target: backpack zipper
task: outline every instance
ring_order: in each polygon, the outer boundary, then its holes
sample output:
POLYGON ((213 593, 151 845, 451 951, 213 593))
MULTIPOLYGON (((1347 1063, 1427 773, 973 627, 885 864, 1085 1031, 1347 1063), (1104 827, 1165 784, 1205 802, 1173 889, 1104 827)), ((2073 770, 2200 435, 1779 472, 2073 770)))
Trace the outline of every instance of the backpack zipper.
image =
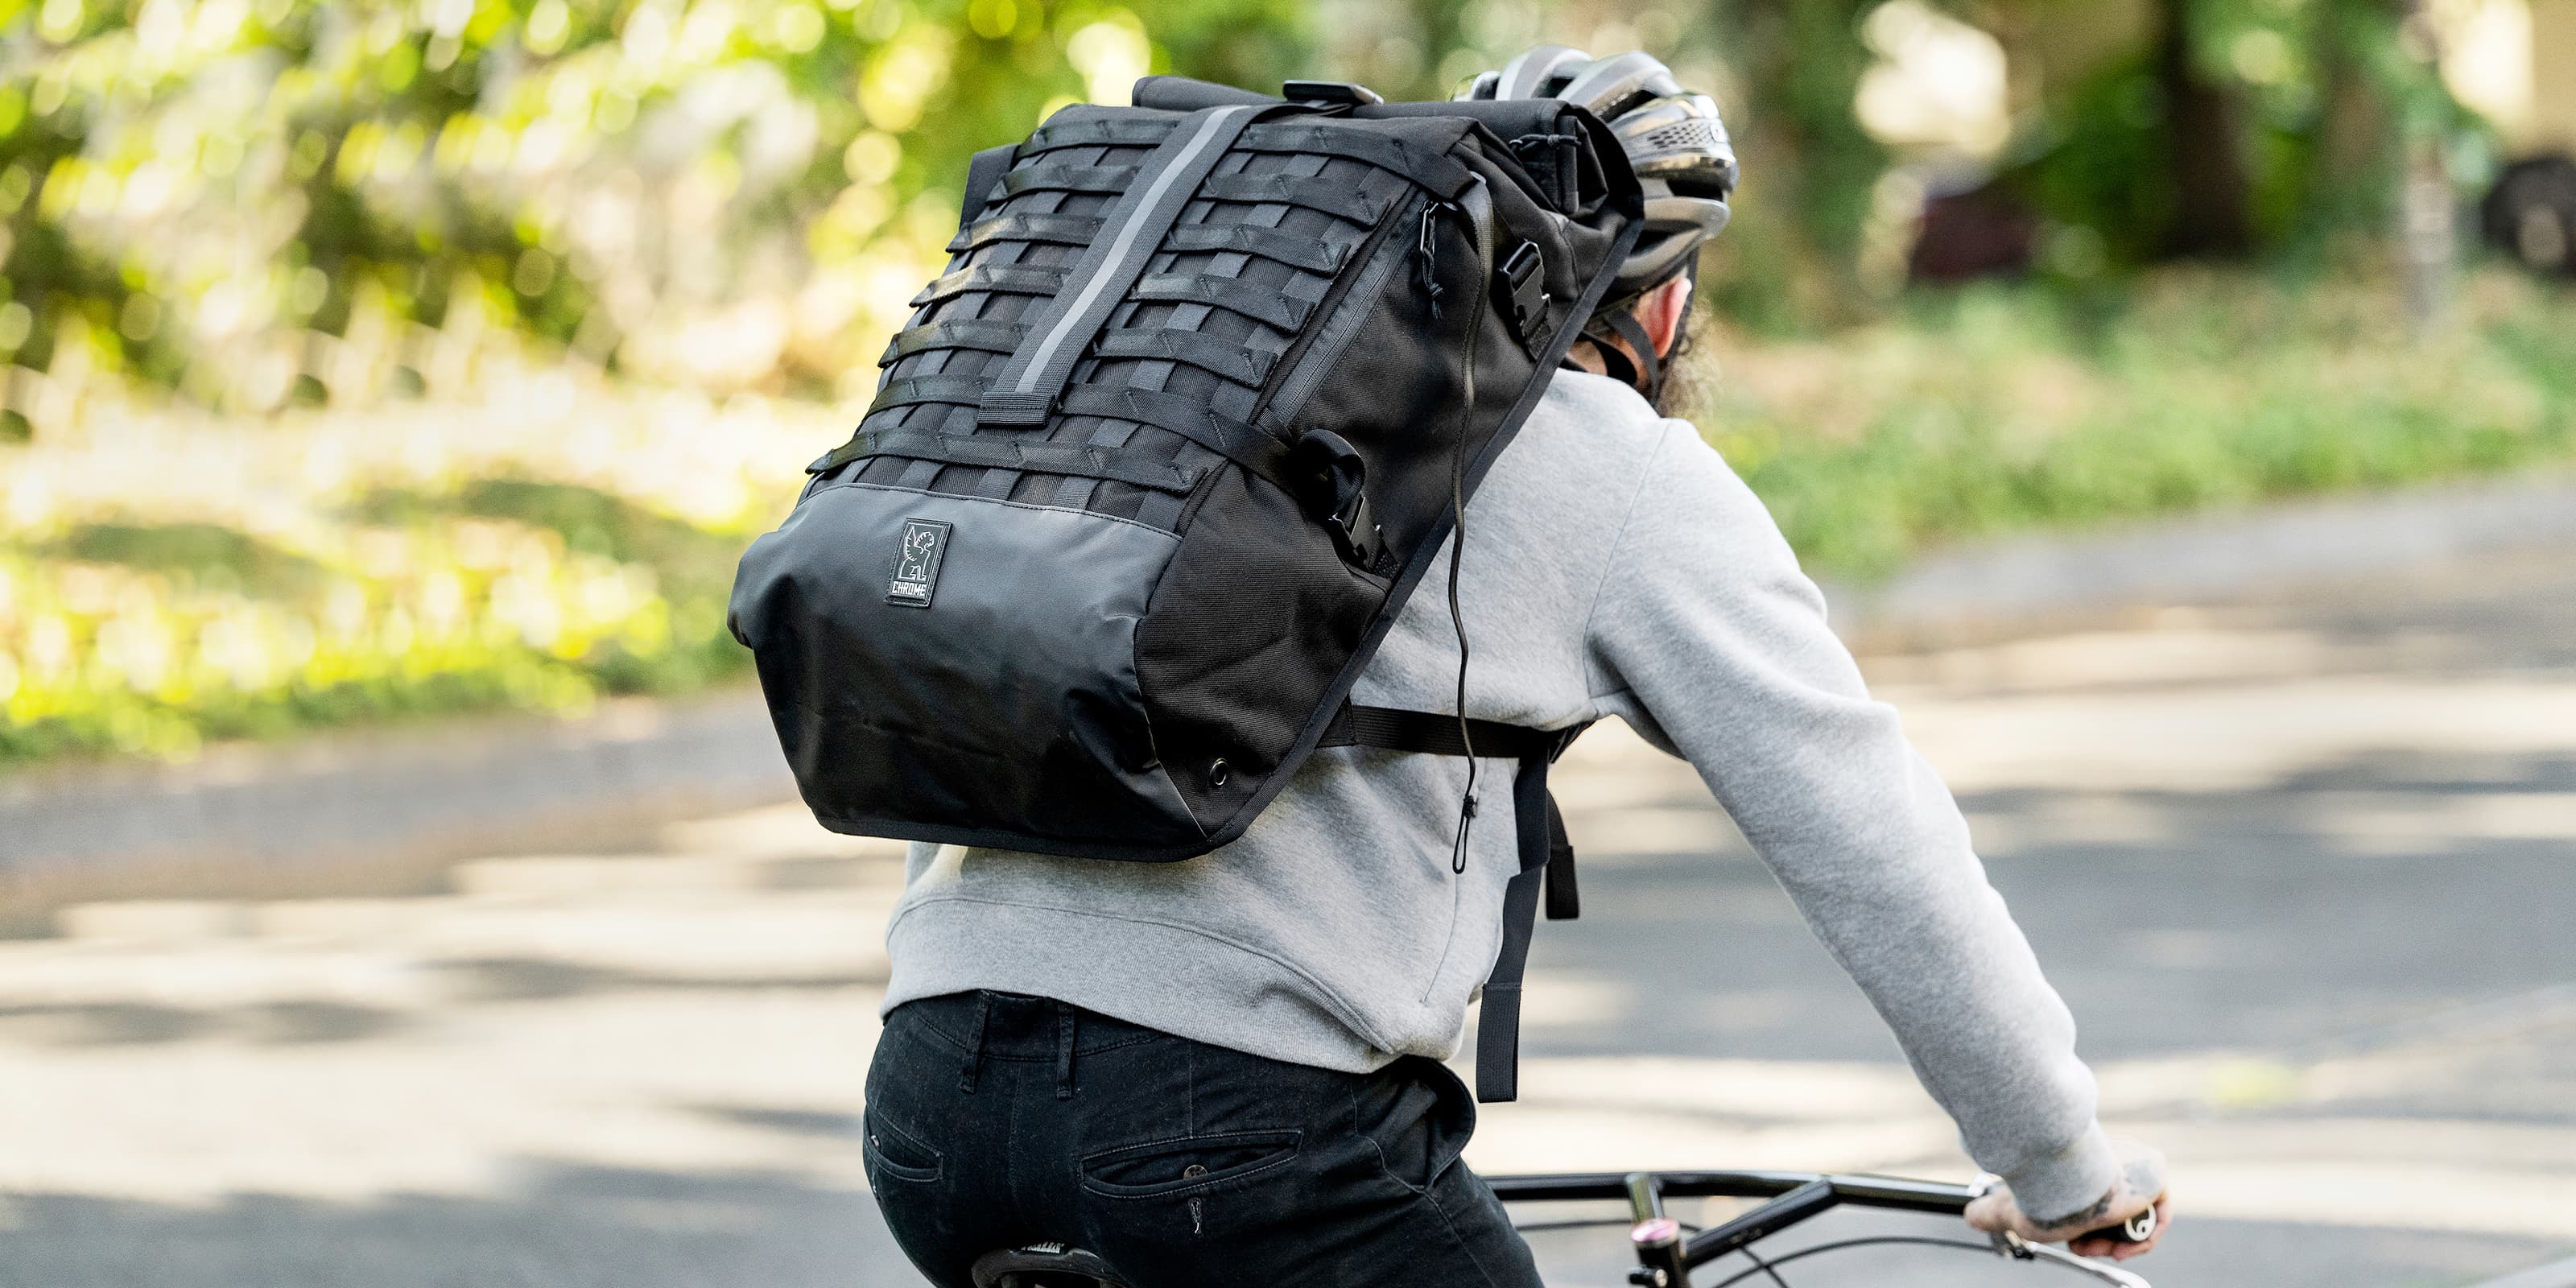
POLYGON ((1416 204, 1411 198, 1391 199, 1389 207, 1355 253, 1344 261, 1346 265, 1310 314, 1311 323, 1281 356, 1246 422, 1258 425, 1272 401, 1288 383, 1319 336, 1328 329, 1342 301, 1368 269, 1384 242, 1404 221, 1402 215, 1416 204))

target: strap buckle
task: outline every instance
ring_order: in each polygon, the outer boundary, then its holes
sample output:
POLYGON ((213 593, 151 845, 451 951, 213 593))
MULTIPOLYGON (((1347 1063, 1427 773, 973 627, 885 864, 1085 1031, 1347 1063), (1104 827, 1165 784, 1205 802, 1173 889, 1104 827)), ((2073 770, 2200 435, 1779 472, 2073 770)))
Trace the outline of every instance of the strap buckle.
POLYGON ((1496 271, 1498 292, 1505 306, 1505 314, 1516 336, 1526 348, 1542 343, 1547 329, 1547 311, 1553 297, 1547 293, 1544 254, 1535 242, 1525 240, 1508 255, 1496 271))
POLYGON ((1382 550, 1381 531, 1371 512, 1365 492, 1366 461, 1349 441, 1328 431, 1315 430, 1301 437, 1292 450, 1292 472, 1300 487, 1299 501, 1316 517, 1323 520, 1339 554, 1347 562, 1364 569, 1373 566, 1382 550))

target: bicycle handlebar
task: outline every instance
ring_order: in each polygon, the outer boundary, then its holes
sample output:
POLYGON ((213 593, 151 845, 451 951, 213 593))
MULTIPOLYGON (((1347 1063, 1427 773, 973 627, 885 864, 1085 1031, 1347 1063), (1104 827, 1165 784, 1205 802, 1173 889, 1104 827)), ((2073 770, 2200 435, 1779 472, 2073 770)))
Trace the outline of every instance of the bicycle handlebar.
MULTIPOLYGON (((1690 1171, 1499 1176, 1487 1179, 1497 1196, 1506 1201, 1626 1200, 1631 1206, 1640 1268, 1633 1281, 1654 1288, 1687 1288, 1688 1272, 1840 1205, 1960 1216, 1979 1192, 1964 1185, 1886 1177, 1769 1171, 1690 1171), (1682 1238, 1679 1226, 1663 1216, 1665 1198, 1758 1198, 1768 1201, 1721 1224, 1682 1238)), ((1996 1251, 2020 1259, 2048 1260, 2123 1288, 2149 1288, 2146 1281, 2129 1272, 2000 1235, 1996 1251)), ((2122 1226, 2084 1236, 2109 1238, 2117 1242, 2144 1242, 2155 1233, 2153 1209, 2122 1226)))

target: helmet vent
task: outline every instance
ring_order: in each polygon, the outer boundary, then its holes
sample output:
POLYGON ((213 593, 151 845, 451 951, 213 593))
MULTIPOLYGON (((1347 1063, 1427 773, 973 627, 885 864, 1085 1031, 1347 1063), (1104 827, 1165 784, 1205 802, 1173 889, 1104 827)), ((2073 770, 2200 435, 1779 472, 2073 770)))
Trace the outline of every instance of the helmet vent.
POLYGON ((1687 120, 1659 127, 1647 133, 1642 140, 1648 147, 1657 150, 1704 150, 1725 146, 1728 141, 1713 123, 1703 120, 1687 120))

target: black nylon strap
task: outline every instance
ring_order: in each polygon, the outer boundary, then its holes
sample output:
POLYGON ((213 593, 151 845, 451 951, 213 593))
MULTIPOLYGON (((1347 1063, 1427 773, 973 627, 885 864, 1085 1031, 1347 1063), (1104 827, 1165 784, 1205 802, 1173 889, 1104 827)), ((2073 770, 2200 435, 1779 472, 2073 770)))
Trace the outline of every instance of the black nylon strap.
POLYGON ((1049 163, 1013 169, 1003 176, 1001 186, 1006 198, 1039 191, 1056 191, 1076 193, 1119 194, 1129 191, 1138 178, 1139 168, 1134 166, 1099 166, 1061 165, 1049 163))
POLYGON ((824 473, 861 457, 884 456, 1116 481, 1186 496, 1195 486, 1201 473, 1131 450, 1078 443, 1013 441, 995 437, 940 435, 901 430, 864 432, 809 467, 809 473, 824 473))
POLYGON ((1514 778, 1513 795, 1521 867, 1506 885, 1501 942, 1494 967, 1484 986, 1477 1037, 1476 1091, 1479 1102, 1498 1103, 1516 1099, 1520 1004, 1527 959, 1548 864, 1548 813, 1550 801, 1546 785, 1548 757, 1524 757, 1514 778))
POLYGON ((1058 268, 999 265, 981 265, 947 274, 935 279, 908 303, 915 308, 952 298, 968 291, 981 290, 1005 294, 1052 296, 1061 289, 1065 270, 1058 268))
POLYGON ((872 416, 880 411, 904 406, 931 403, 971 406, 976 404, 982 392, 984 381, 970 377, 935 375, 887 381, 872 401, 866 415, 872 416))
POLYGON ((1211 176, 1200 185, 1198 196, 1211 200, 1260 204, 1287 204, 1321 211, 1355 223, 1373 226, 1383 210, 1364 193, 1341 181, 1292 176, 1227 174, 1211 176))
POLYGON ((1261 387, 1277 357, 1194 332, 1156 328, 1119 328, 1103 332, 1093 351, 1096 357, 1173 361, 1206 370, 1230 380, 1256 388, 1261 387))
POLYGON ((1230 251, 1244 253, 1314 272, 1331 273, 1338 271, 1349 255, 1349 247, 1330 244, 1318 239, 1245 224, 1199 224, 1174 227, 1167 239, 1167 248, 1177 251, 1230 251))
POLYGON ((1280 121, 1252 127, 1239 145, 1248 150, 1277 153, 1309 153, 1351 158, 1396 175, 1446 200, 1452 200, 1472 182, 1472 172, 1451 157, 1420 150, 1393 136, 1369 128, 1280 121))
POLYGON ((1000 242, 1022 241, 1087 246, 1097 235, 1101 221, 1097 217, 1036 212, 1016 212, 977 221, 962 229, 945 248, 952 254, 1000 242))
POLYGON ((1276 438, 1249 425, 1215 413, 1197 399, 1149 390, 1088 385, 1068 386, 1057 402, 1065 415, 1086 415, 1125 420, 1167 430, 1221 455, 1284 489, 1293 491, 1288 464, 1289 448, 1276 438))
POLYGON ((1081 121, 1041 127, 1017 148, 1022 159, 1069 147, 1132 146, 1149 148, 1159 146, 1170 134, 1177 121, 1170 119, 1119 119, 1081 121))
POLYGON ((1661 381, 1661 366, 1651 341, 1640 322, 1629 309, 1620 308, 1609 311, 1598 320, 1616 334, 1633 352, 1633 359, 1607 345, 1596 345, 1603 351, 1606 365, 1619 360, 1630 369, 1632 383, 1651 401, 1657 394, 1661 381))
MULTIPOLYGON (((1397 175, 1451 200, 1470 182, 1468 168, 1448 156, 1426 152, 1372 129, 1290 122, 1258 123, 1245 131, 1238 147, 1268 153, 1310 153, 1351 158, 1397 175)), ((1017 149, 1022 161, 1051 151, 1080 146, 1156 147, 1168 137, 1174 124, 1166 120, 1094 120, 1042 127, 1017 149)))
POLYGON ((1572 920, 1580 917, 1579 893, 1576 883, 1574 853, 1559 809, 1551 791, 1546 800, 1549 830, 1546 887, 1546 915, 1549 920, 1572 920))
POLYGON ((1250 317, 1286 332, 1296 332, 1313 312, 1314 303, 1228 277, 1199 274, 1157 274, 1144 277, 1133 285, 1133 299, 1201 304, 1250 317))
POLYGON ((907 356, 934 349, 956 349, 1008 353, 1016 346, 1026 328, 1018 324, 977 320, 957 320, 906 328, 892 338, 878 365, 883 366, 907 356))
MULTIPOLYGON (((1344 704, 1329 722, 1318 747, 1359 746, 1428 754, 1462 756, 1468 753, 1455 715, 1344 704)), ((1570 738, 1565 730, 1544 730, 1471 718, 1465 722, 1480 756, 1499 758, 1552 758, 1570 738)))
MULTIPOLYGON (((1554 760, 1588 725, 1550 731, 1472 719, 1465 722, 1479 756, 1512 757, 1520 760, 1512 788, 1520 869, 1506 886, 1501 948, 1483 991, 1477 1042, 1476 1088, 1478 1101, 1494 1103, 1516 1099, 1519 1012, 1528 950, 1543 895, 1550 920, 1572 919, 1579 911, 1573 852, 1558 808, 1547 787, 1547 773, 1554 760)), ((1337 712, 1317 744, 1321 747, 1356 745, 1429 754, 1466 755, 1466 743, 1455 715, 1360 706, 1346 702, 1337 712)))

